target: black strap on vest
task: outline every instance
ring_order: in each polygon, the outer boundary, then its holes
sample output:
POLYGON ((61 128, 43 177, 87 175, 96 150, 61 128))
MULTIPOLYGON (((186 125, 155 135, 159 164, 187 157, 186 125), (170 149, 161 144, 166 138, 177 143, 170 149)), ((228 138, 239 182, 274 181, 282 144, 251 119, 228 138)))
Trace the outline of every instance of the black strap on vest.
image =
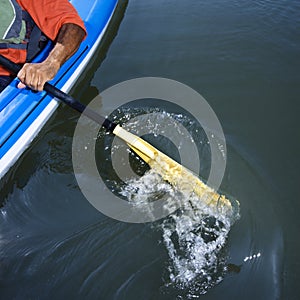
POLYGON ((27 43, 19 44, 14 44, 0 43, 0 49, 27 49, 27 43))
POLYGON ((27 53, 26 62, 29 62, 42 50, 46 43, 47 39, 42 33, 42 32, 39 28, 35 23, 27 11, 22 11, 23 19, 25 20, 26 24, 26 28, 27 34, 26 32, 27 49, 27 53))

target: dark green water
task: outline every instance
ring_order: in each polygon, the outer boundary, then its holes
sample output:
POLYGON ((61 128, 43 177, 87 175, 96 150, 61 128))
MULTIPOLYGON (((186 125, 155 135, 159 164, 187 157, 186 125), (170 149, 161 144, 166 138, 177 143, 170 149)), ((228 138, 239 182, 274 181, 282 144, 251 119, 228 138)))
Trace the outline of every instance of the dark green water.
MULTIPOLYGON (((300 83, 300 1, 228 1, 224 0, 202 1, 133 1, 119 11, 97 56, 74 90, 73 95, 86 104, 100 91, 125 80, 146 76, 166 77, 187 84, 206 98, 220 120, 227 141, 227 166, 221 189, 239 199, 241 207, 241 217, 230 229, 225 248, 228 270, 221 281, 202 295, 195 282, 184 288, 171 284, 168 272, 170 261, 158 224, 128 224, 111 219, 95 210, 83 196, 74 177, 71 157, 73 132, 79 115, 65 107, 60 107, 30 147, 1 183, 0 246, 0 299, 185 299, 199 297, 205 299, 300 299, 299 280, 300 276, 299 203, 300 136, 298 127, 300 83)), ((103 102, 103 111, 111 109, 110 104, 103 102)))

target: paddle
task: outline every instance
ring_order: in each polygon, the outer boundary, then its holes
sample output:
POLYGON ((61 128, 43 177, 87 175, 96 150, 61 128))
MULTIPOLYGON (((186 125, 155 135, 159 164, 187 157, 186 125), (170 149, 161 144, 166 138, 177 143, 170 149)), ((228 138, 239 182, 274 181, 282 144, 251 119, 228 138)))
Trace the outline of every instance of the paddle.
MULTIPOLYGON (((120 126, 105 118, 76 100, 72 97, 47 82, 44 86, 44 90, 56 98, 67 104, 67 105, 88 117, 104 127, 109 131, 120 138, 128 144, 130 148, 148 164, 152 168, 161 175, 163 179, 167 181, 176 188, 181 191, 191 193, 195 193, 204 204, 212 206, 222 210, 223 213, 233 212, 233 208, 230 201, 223 195, 219 194, 205 184, 195 175, 190 171, 139 137, 127 131, 120 126)), ((0 64, 16 75, 21 68, 21 67, 1 55, 0 56, 0 64)))

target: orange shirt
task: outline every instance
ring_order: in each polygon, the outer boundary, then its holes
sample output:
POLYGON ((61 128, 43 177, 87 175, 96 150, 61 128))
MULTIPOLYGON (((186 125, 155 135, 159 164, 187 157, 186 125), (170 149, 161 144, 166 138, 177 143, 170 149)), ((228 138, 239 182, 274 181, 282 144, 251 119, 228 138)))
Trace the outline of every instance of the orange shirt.
MULTIPOLYGON (((68 0, 40 0, 36 1, 32 0, 17 0, 22 9, 27 11, 35 22, 36 24, 47 37, 53 41, 55 40, 62 25, 67 23, 71 23, 75 24, 79 26, 85 30, 84 24, 82 20, 75 9, 68 0)), ((24 63, 26 59, 26 50, 12 49, 0 49, 0 54, 10 59, 16 63, 24 63)), ((9 72, 0 66, 0 75, 9 75, 9 72)))

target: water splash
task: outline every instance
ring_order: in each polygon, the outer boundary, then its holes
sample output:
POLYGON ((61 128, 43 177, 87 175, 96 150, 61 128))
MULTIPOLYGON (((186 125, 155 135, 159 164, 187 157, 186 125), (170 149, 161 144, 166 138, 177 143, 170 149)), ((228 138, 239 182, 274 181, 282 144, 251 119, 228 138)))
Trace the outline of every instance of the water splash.
POLYGON ((190 199, 191 203, 190 207, 185 207, 173 214, 163 222, 162 226, 164 243, 170 258, 170 262, 168 267, 170 284, 181 290, 188 290, 191 295, 204 294, 211 288, 223 280, 226 270, 226 261, 225 246, 231 223, 228 218, 201 210, 197 210, 197 199, 190 199))
POLYGON ((195 298, 195 295, 204 294, 211 288, 222 281, 227 271, 226 246, 227 237, 233 221, 237 216, 230 216, 216 213, 214 209, 204 206, 198 197, 178 192, 172 187, 161 179, 152 169, 142 177, 128 181, 122 193, 130 201, 139 209, 141 205, 147 208, 150 215, 152 212, 152 202, 164 197, 164 211, 173 211, 174 205, 174 200, 181 202, 181 208, 172 213, 159 224, 159 228, 162 232, 162 239, 169 257, 168 268, 168 277, 166 287, 172 286, 177 289, 187 291, 191 298, 195 298), (148 206, 144 205, 148 202, 148 206))

